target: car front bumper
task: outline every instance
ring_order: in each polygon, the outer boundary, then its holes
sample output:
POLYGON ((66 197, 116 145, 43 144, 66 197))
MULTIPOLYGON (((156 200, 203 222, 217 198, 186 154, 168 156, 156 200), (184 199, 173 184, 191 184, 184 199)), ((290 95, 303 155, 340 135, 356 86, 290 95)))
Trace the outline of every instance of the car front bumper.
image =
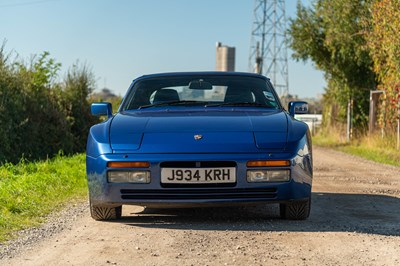
POLYGON ((125 204, 138 205, 152 207, 193 207, 250 204, 257 204, 277 202, 284 202, 307 199, 311 196, 312 174, 312 167, 310 155, 291 155, 286 153, 267 154, 263 153, 251 154, 107 154, 94 158, 87 155, 87 171, 90 200, 92 205, 117 206, 125 204), (236 182, 231 184, 209 184, 179 185, 167 186, 161 183, 161 163, 173 161, 223 161, 236 162, 236 182), (108 183, 107 178, 107 163, 113 161, 146 161, 151 163, 148 169, 151 174, 151 181, 147 184, 121 183, 108 183), (290 160, 291 164, 287 167, 276 167, 272 169, 290 169, 290 181, 269 183, 270 182, 250 183, 246 180, 247 168, 246 163, 250 160, 290 160))

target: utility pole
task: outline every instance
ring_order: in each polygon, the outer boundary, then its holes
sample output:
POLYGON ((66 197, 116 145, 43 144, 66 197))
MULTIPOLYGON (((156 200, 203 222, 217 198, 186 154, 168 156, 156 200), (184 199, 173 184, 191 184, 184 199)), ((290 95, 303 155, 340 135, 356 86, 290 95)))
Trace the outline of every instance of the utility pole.
POLYGON ((287 96, 289 91, 288 72, 288 64, 286 40, 286 27, 285 4, 285 0, 254 0, 254 20, 251 35, 251 39, 249 59, 249 71, 265 75, 270 78, 281 97, 283 96, 287 96))
POLYGON ((346 139, 348 143, 350 143, 352 138, 353 132, 353 126, 352 122, 353 112, 353 98, 349 99, 347 109, 347 130, 346 139))

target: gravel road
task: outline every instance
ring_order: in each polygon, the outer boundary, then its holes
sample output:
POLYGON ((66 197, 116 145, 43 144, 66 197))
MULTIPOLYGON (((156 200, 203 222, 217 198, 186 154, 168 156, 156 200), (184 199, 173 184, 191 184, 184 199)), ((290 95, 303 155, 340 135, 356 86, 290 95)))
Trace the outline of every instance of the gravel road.
POLYGON ((159 210, 128 206, 123 208, 123 220, 116 222, 97 222, 91 219, 86 203, 72 207, 50 219, 49 223, 40 228, 24 232, 18 240, 6 245, 0 246, 0 265, 272 265, 400 265, 400 168, 386 166, 327 149, 314 147, 314 180, 311 217, 305 221, 289 221, 278 219, 278 206, 270 205, 262 207, 177 210, 159 210))

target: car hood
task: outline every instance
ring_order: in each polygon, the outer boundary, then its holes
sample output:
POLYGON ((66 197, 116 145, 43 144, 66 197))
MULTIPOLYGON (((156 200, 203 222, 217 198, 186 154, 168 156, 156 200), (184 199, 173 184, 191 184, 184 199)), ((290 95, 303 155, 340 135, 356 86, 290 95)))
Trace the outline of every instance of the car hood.
POLYGON ((216 111, 189 112, 175 111, 155 112, 144 111, 140 112, 128 112, 117 114, 113 119, 110 130, 110 140, 112 149, 116 152, 166 153, 239 153, 258 152, 261 150, 284 150, 287 139, 287 118, 286 113, 279 111, 272 112, 216 111))

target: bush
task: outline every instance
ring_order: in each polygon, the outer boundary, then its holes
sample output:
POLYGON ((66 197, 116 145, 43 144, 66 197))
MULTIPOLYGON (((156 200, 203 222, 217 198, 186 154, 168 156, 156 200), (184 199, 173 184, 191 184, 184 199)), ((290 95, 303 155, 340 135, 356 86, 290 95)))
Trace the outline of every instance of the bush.
POLYGON ((4 53, 4 44, 0 49, 0 163, 7 162, 17 163, 23 157, 29 160, 42 159, 56 154, 61 150, 67 154, 84 151, 89 126, 97 122, 90 114, 90 106, 87 99, 94 86, 94 77, 87 67, 77 65, 70 69, 64 82, 56 82, 60 66, 54 59, 49 58, 49 53, 45 52, 39 56, 32 59, 29 65, 17 60, 10 60, 9 56, 4 53))

